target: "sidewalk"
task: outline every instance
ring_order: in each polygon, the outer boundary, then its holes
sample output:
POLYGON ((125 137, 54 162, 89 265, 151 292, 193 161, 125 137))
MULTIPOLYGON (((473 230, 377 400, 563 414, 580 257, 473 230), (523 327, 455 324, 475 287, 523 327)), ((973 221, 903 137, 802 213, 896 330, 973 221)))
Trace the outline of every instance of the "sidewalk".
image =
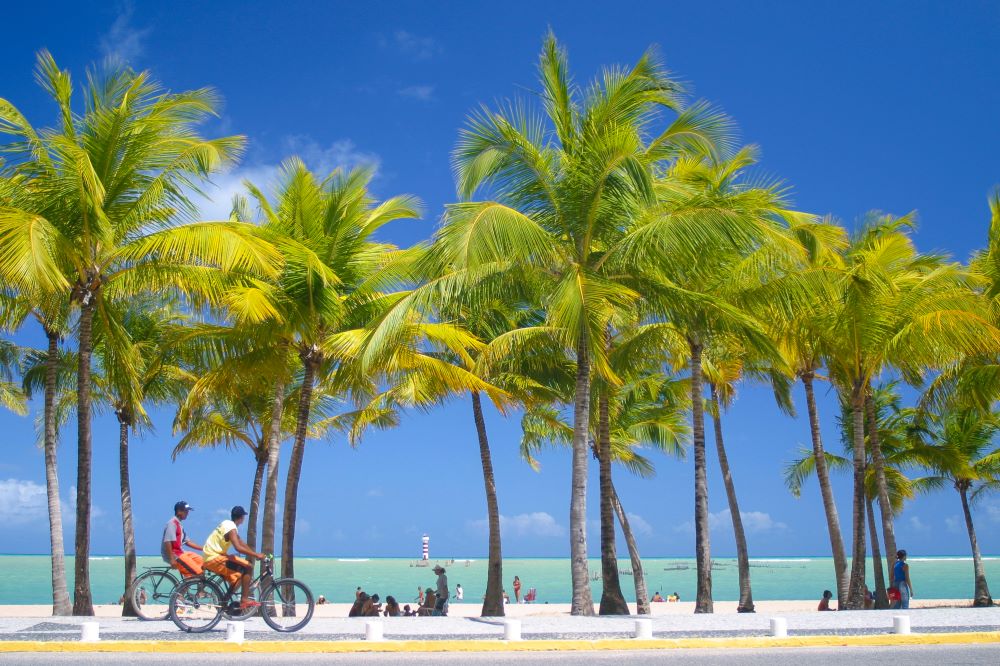
POLYGON ((365 642, 366 624, 376 618, 315 618, 302 630, 291 635, 274 632, 257 617, 246 622, 244 644, 225 643, 226 620, 206 634, 187 634, 178 630, 172 622, 146 622, 133 619, 99 618, 101 643, 79 643, 83 618, 0 618, 0 652, 36 650, 215 651, 304 651, 401 650, 590 649, 642 647, 746 647, 750 645, 828 645, 930 642, 1000 642, 1000 608, 913 609, 906 611, 869 611, 786 613, 788 639, 770 639, 770 614, 664 616, 652 618, 653 640, 635 640, 636 617, 521 617, 521 641, 504 641, 504 618, 433 617, 429 618, 381 618, 385 642, 365 642), (906 614, 910 619, 912 635, 893 635, 893 616, 906 614))

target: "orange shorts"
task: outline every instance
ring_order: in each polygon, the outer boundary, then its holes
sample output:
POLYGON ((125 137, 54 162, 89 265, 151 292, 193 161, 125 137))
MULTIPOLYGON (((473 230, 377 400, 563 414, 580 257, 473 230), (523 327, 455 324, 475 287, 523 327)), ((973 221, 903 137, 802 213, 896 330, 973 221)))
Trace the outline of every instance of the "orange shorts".
POLYGON ((185 578, 201 575, 203 571, 203 558, 199 555, 192 552, 184 552, 175 558, 174 566, 182 575, 185 578))
POLYGON ((234 556, 230 555, 228 556, 215 558, 204 563, 204 568, 220 576, 232 586, 238 583, 244 573, 252 573, 252 567, 247 560, 234 556))

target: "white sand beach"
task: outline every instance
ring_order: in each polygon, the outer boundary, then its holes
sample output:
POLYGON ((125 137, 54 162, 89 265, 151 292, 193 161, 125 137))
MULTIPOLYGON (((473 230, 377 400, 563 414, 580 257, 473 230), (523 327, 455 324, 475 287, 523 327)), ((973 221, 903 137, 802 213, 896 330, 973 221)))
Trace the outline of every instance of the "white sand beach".
MULTIPOLYGON (((543 604, 510 604, 504 607, 507 617, 525 617, 570 616, 570 604, 543 604)), ((815 611, 819 600, 814 601, 798 600, 768 600, 756 602, 756 613, 761 614, 790 613, 815 611)), ((51 617, 51 605, 0 605, 0 618, 33 617, 51 617)), ((694 602, 655 603, 651 605, 653 616, 694 615, 694 602)), ((971 607, 972 601, 968 599, 911 599, 911 608, 971 607)), ((320 618, 347 617, 351 605, 343 603, 330 603, 316 606, 315 617, 320 618)), ((450 606, 450 617, 479 617, 482 605, 471 603, 455 603, 450 606)), ((121 617, 121 607, 117 605, 97 605, 94 612, 97 617, 121 617)), ((716 614, 736 614, 737 601, 719 601, 714 604, 716 614)), ((630 605, 631 611, 635 613, 635 605, 630 605)))

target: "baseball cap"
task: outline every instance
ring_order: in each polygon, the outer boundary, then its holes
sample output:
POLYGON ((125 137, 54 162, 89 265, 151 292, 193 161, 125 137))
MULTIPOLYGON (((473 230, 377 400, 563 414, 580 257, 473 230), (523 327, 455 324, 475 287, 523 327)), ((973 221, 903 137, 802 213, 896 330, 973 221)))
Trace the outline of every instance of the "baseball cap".
POLYGON ((246 510, 242 506, 238 505, 232 508, 231 513, 231 519, 234 520, 241 517, 248 515, 246 510))
POLYGON ((193 510, 193 507, 189 505, 186 501, 177 501, 174 506, 174 512, 176 513, 179 511, 184 510, 189 511, 193 510))

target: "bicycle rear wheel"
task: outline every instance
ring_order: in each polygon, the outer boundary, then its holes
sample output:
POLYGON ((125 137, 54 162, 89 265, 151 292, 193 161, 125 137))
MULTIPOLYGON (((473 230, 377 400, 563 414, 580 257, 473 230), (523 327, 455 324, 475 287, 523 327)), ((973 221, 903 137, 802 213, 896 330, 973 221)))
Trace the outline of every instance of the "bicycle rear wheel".
POLYGON ((273 629, 280 632, 295 632, 304 627, 311 619, 315 608, 315 604, 311 590, 299 580, 288 578, 276 580, 265 590, 260 599, 260 613, 267 624, 273 629))
POLYGON ((137 577, 130 588, 129 595, 139 618, 146 620, 166 620, 169 614, 169 604, 171 595, 178 582, 178 578, 170 571, 158 569, 153 569, 145 572, 137 577))
POLYGON ((185 580, 175 589, 170 599, 170 618, 183 631, 194 633, 209 631, 221 620, 226 596, 217 585, 205 579, 198 577, 185 580))

